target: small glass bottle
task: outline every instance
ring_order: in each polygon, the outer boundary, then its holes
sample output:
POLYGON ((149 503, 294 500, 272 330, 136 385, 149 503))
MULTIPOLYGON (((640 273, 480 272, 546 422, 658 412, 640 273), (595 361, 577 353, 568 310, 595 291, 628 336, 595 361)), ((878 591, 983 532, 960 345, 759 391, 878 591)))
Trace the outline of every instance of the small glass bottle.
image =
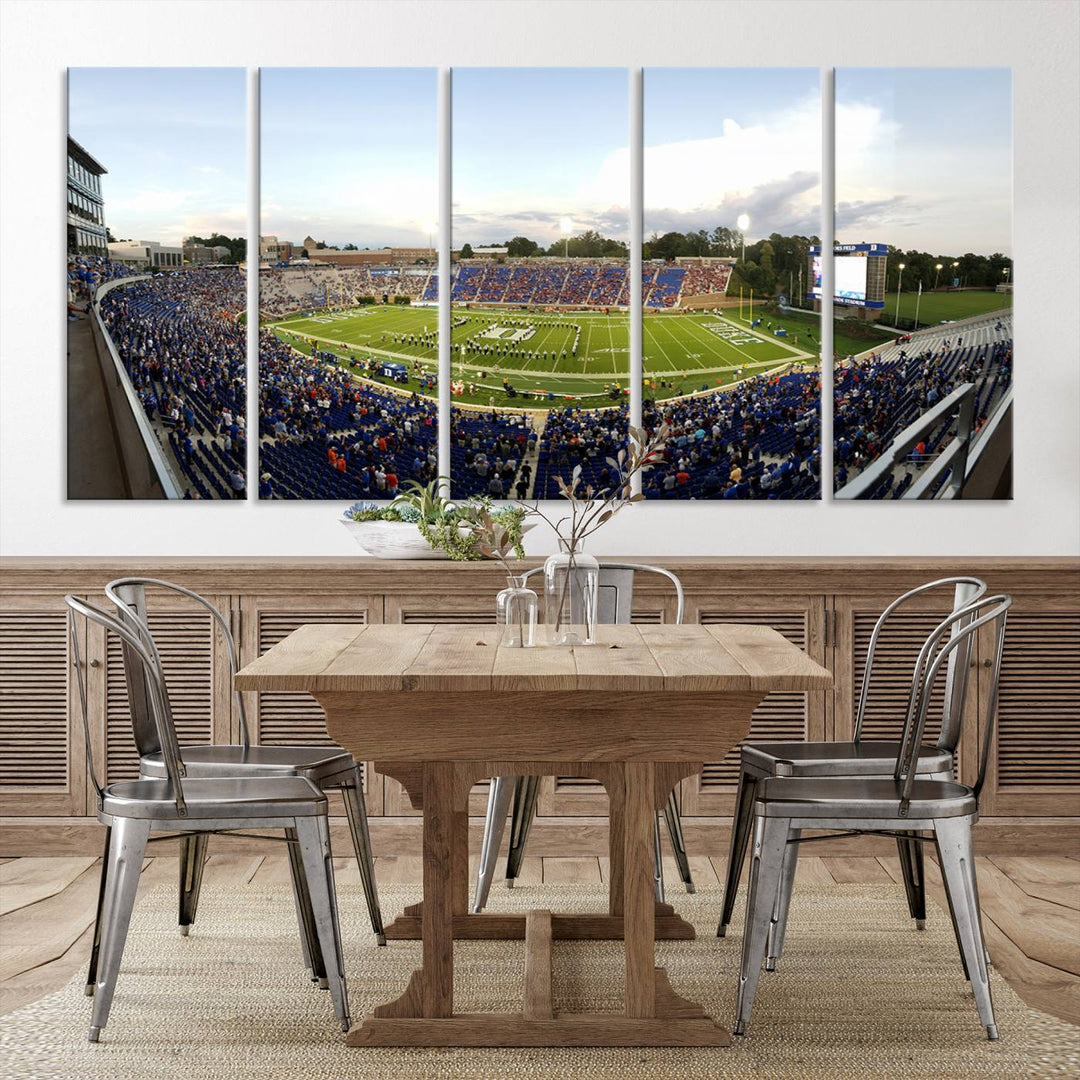
POLYGON ((538 612, 538 598, 536 593, 525 585, 525 579, 521 577, 511 577, 507 587, 497 594, 496 601, 498 625, 504 628, 501 639, 502 646, 510 648, 529 648, 535 646, 535 635, 538 612))
POLYGON ((548 640, 551 645, 590 645, 596 642, 599 576, 599 563, 594 557, 560 539, 560 551, 548 557, 544 566, 545 596, 545 617, 548 633, 548 640))

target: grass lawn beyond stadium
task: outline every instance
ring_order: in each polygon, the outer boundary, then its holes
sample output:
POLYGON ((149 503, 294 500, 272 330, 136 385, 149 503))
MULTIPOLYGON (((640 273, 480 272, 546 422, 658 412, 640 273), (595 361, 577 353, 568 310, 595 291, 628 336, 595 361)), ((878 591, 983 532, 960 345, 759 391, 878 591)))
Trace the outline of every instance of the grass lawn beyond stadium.
MULTIPOLYGON (((629 316, 623 312, 532 313, 519 309, 469 308, 452 311, 452 377, 473 390, 456 396, 454 401, 519 407, 548 408, 573 399, 593 408, 612 404, 611 389, 627 390, 629 367, 629 316), (512 398, 504 391, 504 379, 518 392, 512 398)), ((772 337, 763 324, 753 331, 737 322, 737 310, 717 315, 709 312, 646 314, 643 332, 644 369, 650 395, 663 398, 722 385, 793 362, 817 363, 817 345, 795 328, 787 339, 772 337)), ((280 339, 310 355, 313 340, 320 351, 335 353, 344 363, 392 361, 434 373, 437 362, 436 334, 438 315, 434 307, 373 306, 295 316, 267 324, 280 339)), ((430 394, 411 376, 407 387, 430 394)))

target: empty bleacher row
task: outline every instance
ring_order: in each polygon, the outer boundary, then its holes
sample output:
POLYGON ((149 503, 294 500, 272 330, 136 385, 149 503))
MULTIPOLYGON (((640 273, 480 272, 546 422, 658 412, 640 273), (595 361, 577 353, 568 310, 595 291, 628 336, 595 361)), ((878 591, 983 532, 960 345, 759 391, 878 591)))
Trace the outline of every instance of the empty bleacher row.
POLYGON ((235 321, 245 301, 245 278, 235 267, 191 269, 160 274, 127 286, 113 288, 101 301, 101 317, 123 363, 147 417, 170 452, 185 488, 185 498, 242 498, 245 487, 246 340, 244 328, 235 321))

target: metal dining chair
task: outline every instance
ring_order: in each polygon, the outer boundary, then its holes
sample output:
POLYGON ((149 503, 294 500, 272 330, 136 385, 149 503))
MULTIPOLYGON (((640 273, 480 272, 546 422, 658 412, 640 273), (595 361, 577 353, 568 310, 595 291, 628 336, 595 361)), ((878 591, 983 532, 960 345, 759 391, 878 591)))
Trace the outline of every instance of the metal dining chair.
MULTIPOLYGON (((892 601, 879 616, 870 637, 851 741, 783 743, 744 743, 741 750, 740 775, 731 834, 723 903, 717 933, 722 938, 731 920, 751 830, 755 796, 759 783, 771 776, 806 777, 886 777, 891 774, 900 743, 894 740, 863 740, 862 731, 871 690, 876 646, 892 615, 913 599, 938 589, 952 587, 954 613, 986 594, 987 585, 978 578, 960 575, 922 584, 892 601)), ((920 779, 950 780, 952 776, 953 758, 958 742, 970 663, 971 639, 965 639, 966 644, 949 655, 941 726, 936 746, 920 746, 917 771, 920 779)), ((919 930, 925 926, 926 911, 921 844, 906 836, 896 838, 910 914, 919 930)), ((783 888, 790 889, 796 868, 795 855, 785 869, 783 888)))
MULTIPOLYGON (((317 938, 335 1014, 343 1030, 349 1030, 349 1013, 330 846, 326 795, 302 776, 193 778, 187 775, 183 752, 177 742, 167 690, 158 653, 141 635, 90 602, 67 594, 68 617, 90 777, 96 794, 96 814, 106 828, 98 908, 86 994, 94 999, 88 1040, 96 1042, 108 1021, 147 844, 155 840, 198 837, 247 830, 283 829, 290 849, 296 851, 299 870, 295 883, 312 918, 311 930, 317 938), (138 667, 138 684, 147 697, 165 772, 164 778, 145 778, 103 786, 96 772, 88 719, 86 678, 78 643, 76 615, 82 616, 118 636, 138 667), (150 838, 151 830, 164 834, 150 838)), ((309 931, 300 920, 301 938, 309 931)))
POLYGON ((993 736, 1007 617, 1013 598, 1003 594, 983 598, 952 613, 929 635, 916 663, 911 698, 891 778, 811 777, 769 777, 756 786, 754 809, 754 839, 734 1031, 738 1036, 746 1033, 762 964, 767 953, 777 958, 782 950, 791 893, 780 887, 785 865, 804 828, 853 835, 900 836, 919 843, 933 840, 965 972, 970 982, 980 1019, 990 1041, 998 1038, 990 991, 970 828, 978 818, 978 798, 985 778, 993 736), (950 658, 970 649, 975 635, 982 626, 993 626, 994 643, 992 673, 985 705, 979 774, 973 787, 947 780, 919 780, 919 752, 934 684, 950 658))
MULTIPOLYGON (((188 777, 220 777, 301 776, 323 791, 341 790, 372 929, 380 946, 386 943, 375 879, 368 824, 359 768, 352 756, 340 746, 251 745, 242 693, 234 691, 241 743, 184 746, 184 756, 188 777)), ((227 620, 206 598, 178 584, 153 578, 126 577, 111 582, 104 588, 121 621, 144 640, 151 639, 146 587, 168 590, 192 600, 210 614, 224 638, 232 677, 238 669, 236 645, 227 620)), ((123 653, 133 728, 140 759, 140 778, 161 778, 166 775, 163 757, 150 711, 146 688, 141 685, 141 670, 124 642, 123 653)), ((181 847, 180 866, 179 928, 186 936, 195 920, 209 835, 203 833, 185 839, 181 847)), ((314 980, 324 983, 326 977, 319 956, 317 937, 310 933, 304 936, 304 958, 314 980)), ((290 845, 290 869, 295 882, 299 866, 296 848, 290 845)), ((311 927, 311 912, 301 912, 303 924, 311 927)), ((302 902, 303 890, 294 889, 298 904, 302 902)))
MULTIPOLYGON (((521 870, 526 840, 536 814, 540 776, 500 776, 491 779, 475 894, 472 911, 478 914, 486 906, 508 813, 512 811, 506 878, 507 887, 511 889, 521 870)), ((604 560, 600 562, 597 616, 598 624, 629 624, 632 619, 632 601, 635 575, 640 572, 656 574, 670 580, 676 593, 676 625, 683 622, 685 603, 683 587, 677 576, 664 568, 647 565, 604 560)), ((662 812, 680 875, 688 894, 695 891, 684 840, 677 796, 673 790, 662 812)), ((657 899, 663 901, 664 889, 658 817, 654 824, 655 869, 654 886, 657 899)), ((544 571, 538 566, 522 576, 525 580, 544 571)))

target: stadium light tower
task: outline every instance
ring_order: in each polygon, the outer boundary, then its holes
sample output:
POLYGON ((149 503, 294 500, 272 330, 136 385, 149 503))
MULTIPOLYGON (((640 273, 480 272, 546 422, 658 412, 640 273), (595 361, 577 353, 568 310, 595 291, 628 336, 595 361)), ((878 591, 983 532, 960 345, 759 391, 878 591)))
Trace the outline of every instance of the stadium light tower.
POLYGON ((959 261, 954 261, 951 265, 953 271, 954 285, 955 285, 958 275, 959 261))
POLYGON ((897 288, 896 309, 894 315, 894 321, 898 321, 900 294, 903 270, 905 269, 905 264, 901 262, 897 265, 899 271, 897 288))
POLYGON ((751 224, 751 220, 748 214, 744 213, 739 215, 736 221, 737 228, 739 229, 742 240, 742 249, 741 262, 745 264, 745 235, 751 224))
POLYGON ((559 226, 560 230, 564 237, 564 257, 568 258, 568 245, 569 237, 575 228, 572 220, 569 216, 565 216, 560 219, 559 226))
POLYGON ((437 226, 433 220, 430 220, 424 224, 424 230, 427 236, 428 246, 429 253, 433 251, 434 247, 433 239, 437 231, 437 226))
POLYGON ((934 289, 936 291, 938 284, 938 279, 940 272, 943 268, 943 264, 939 263, 936 266, 934 289))

